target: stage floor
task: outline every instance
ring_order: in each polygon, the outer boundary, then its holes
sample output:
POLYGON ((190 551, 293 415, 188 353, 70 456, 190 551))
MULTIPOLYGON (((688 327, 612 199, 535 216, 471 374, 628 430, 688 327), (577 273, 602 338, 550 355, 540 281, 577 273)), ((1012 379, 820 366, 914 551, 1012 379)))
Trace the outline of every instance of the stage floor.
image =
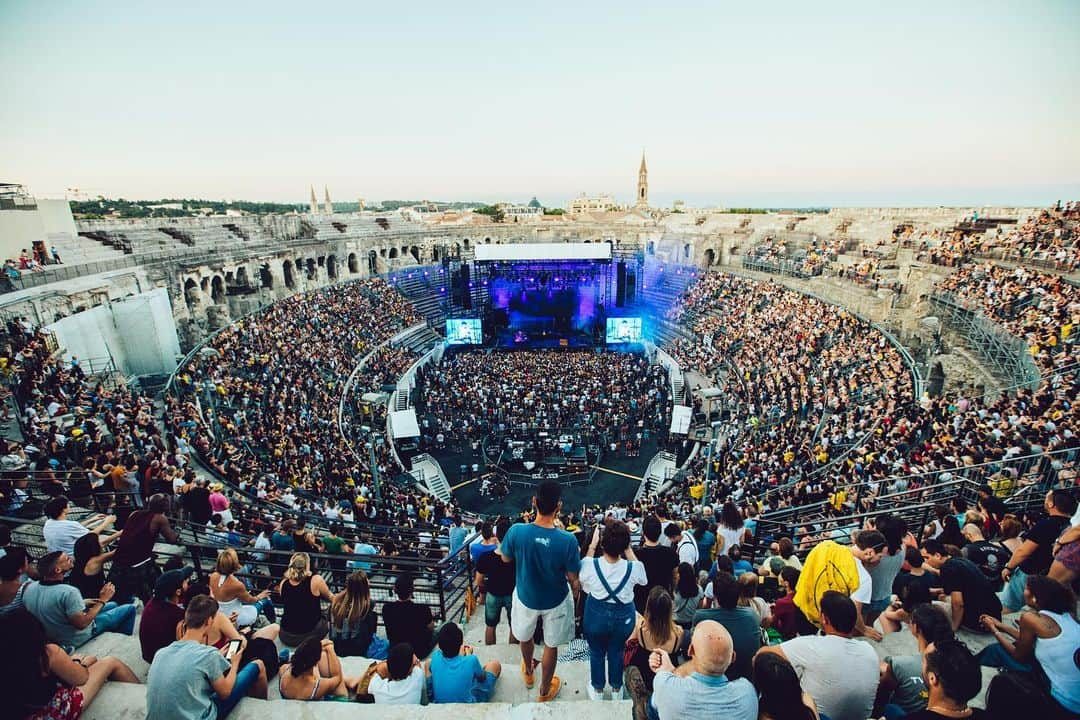
POLYGON ((524 338, 514 330, 502 330, 495 336, 494 347, 512 349, 543 349, 565 347, 576 348, 593 347, 604 344, 596 341, 593 337, 586 333, 553 331, 526 333, 524 338))
MULTIPOLYGON (((582 504, 606 506, 617 501, 629 502, 633 500, 650 460, 657 451, 656 439, 643 442, 639 456, 629 458, 621 451, 615 453, 605 452, 593 482, 564 487, 563 492, 564 508, 580 512, 582 504)), ((516 515, 531 506, 532 488, 511 485, 510 493, 499 501, 479 495, 480 480, 460 475, 460 466, 464 464, 470 467, 475 462, 479 464, 481 477, 488 472, 479 453, 474 457, 470 450, 458 454, 449 447, 443 451, 430 451, 431 455, 440 462, 459 504, 465 509, 486 514, 516 515)))

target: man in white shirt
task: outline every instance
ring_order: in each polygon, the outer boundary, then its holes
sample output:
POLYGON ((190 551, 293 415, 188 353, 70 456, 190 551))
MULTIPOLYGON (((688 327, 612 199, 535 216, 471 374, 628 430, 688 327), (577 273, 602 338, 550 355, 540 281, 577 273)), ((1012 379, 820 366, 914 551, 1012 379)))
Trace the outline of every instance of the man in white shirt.
POLYGON ((853 600, 837 591, 825 591, 820 601, 821 623, 825 636, 801 636, 778 645, 762 647, 758 652, 778 654, 789 661, 799 676, 803 690, 812 696, 820 712, 833 720, 864 720, 871 715, 879 678, 879 662, 877 654, 870 644, 852 638, 859 612, 853 600))
MULTIPOLYGON (((66 519, 69 508, 69 500, 64 496, 59 496, 48 501, 44 509, 47 519, 44 525, 43 534, 48 552, 62 551, 70 556, 74 556, 74 545, 79 538, 91 532, 100 535, 111 527, 117 518, 111 514, 99 520, 89 521, 86 525, 66 519)), ((107 546, 119 537, 121 533, 117 532, 100 538, 101 546, 107 546)))
POLYGON ((697 567, 700 554, 696 539, 691 530, 687 529, 682 531, 677 544, 677 551, 680 563, 687 562, 693 567, 697 567))

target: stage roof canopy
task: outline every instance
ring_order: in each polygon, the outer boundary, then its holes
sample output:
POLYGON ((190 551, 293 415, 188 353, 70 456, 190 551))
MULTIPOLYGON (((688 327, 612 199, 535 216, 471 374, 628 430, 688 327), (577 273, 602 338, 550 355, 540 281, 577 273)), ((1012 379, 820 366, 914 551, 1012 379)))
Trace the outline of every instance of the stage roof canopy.
POLYGON ((517 243, 496 245, 492 244, 479 244, 475 246, 475 257, 477 261, 524 261, 547 260, 610 260, 612 256, 611 244, 607 242, 598 243, 517 243))

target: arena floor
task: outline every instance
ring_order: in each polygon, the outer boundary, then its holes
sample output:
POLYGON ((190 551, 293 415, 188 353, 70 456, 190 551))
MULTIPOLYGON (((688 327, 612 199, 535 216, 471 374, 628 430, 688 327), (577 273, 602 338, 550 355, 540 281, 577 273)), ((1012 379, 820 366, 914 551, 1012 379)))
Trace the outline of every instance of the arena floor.
MULTIPOLYGON (((599 504, 605 506, 618 501, 628 502, 632 500, 651 459, 657 451, 657 443, 653 438, 642 443, 640 455, 628 457, 621 451, 615 454, 607 453, 603 456, 594 479, 591 483, 565 487, 563 495, 564 506, 567 510, 574 508, 579 512, 581 505, 599 504)), ((515 485, 504 499, 498 500, 479 496, 479 481, 460 477, 459 468, 462 463, 471 466, 475 459, 472 453, 433 452, 432 454, 441 464, 456 498, 463 508, 488 514, 515 514, 531 506, 532 491, 528 488, 515 485)), ((475 460, 480 463, 482 459, 477 455, 475 460)))

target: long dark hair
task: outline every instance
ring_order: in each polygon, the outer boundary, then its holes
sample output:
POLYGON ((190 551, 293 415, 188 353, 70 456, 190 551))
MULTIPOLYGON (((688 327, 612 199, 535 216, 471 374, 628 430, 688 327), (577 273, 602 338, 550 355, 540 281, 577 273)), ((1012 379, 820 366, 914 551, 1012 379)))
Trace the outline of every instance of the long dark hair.
POLYGON ((753 683, 759 697, 759 711, 773 720, 814 720, 813 711, 803 703, 803 693, 798 676, 792 665, 784 658, 772 653, 759 653, 753 658, 752 671, 753 683))
POLYGON ((664 646, 673 634, 673 599, 666 589, 659 585, 651 589, 647 598, 644 615, 645 624, 654 642, 664 646))
POLYGON ((101 554, 100 539, 98 535, 94 533, 88 533, 77 540, 74 545, 74 559, 72 572, 85 575, 85 569, 89 560, 101 554))
POLYGON ((689 563, 683 562, 678 567, 678 579, 676 587, 676 592, 684 599, 696 598, 701 590, 697 583, 697 574, 693 567, 689 563))
POLYGON ((0 635, 5 641, 5 655, 18 660, 8 664, 7 670, 0 674, 0 696, 9 708, 13 702, 16 717, 28 715, 38 708, 31 704, 40 698, 33 697, 33 691, 41 687, 43 677, 49 673, 48 642, 44 629, 40 621, 23 608, 0 616, 0 635))
POLYGON ((737 530, 745 525, 742 515, 734 503, 728 500, 723 506, 720 514, 719 523, 722 526, 730 530, 737 530))

